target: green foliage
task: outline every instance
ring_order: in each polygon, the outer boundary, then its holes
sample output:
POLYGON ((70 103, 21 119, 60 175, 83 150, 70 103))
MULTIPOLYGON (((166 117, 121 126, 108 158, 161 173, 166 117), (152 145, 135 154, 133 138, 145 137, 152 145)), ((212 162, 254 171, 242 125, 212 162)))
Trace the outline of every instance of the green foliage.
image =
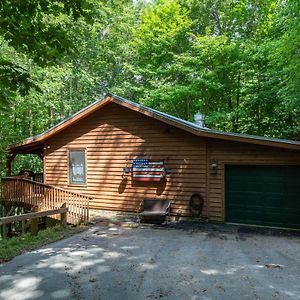
MULTIPOLYGON (((299 53, 300 35, 299 1, 255 0, 204 0, 100 1, 89 0, 73 1, 50 0, 36 1, 29 0, 13 2, 6 0, 0 3, 0 138, 0 161, 3 165, 6 146, 41 132, 105 94, 109 91, 188 120, 193 120, 193 115, 198 111, 205 113, 207 126, 216 129, 275 137, 300 139, 300 57, 299 53)), ((21 158, 14 165, 15 172, 24 167, 40 168, 40 159, 34 158, 28 160, 21 158)))
POLYGON ((21 236, 7 239, 0 240, 0 263, 9 260, 18 255, 27 251, 31 251, 40 247, 47 244, 51 243, 69 236, 73 234, 78 233, 84 229, 83 227, 74 227, 70 226, 56 225, 56 226, 43 230, 39 231, 35 237, 29 233, 25 234, 21 236))
POLYGON ((123 90, 126 96, 138 99, 145 104, 189 120, 193 120, 193 115, 198 109, 206 114, 206 124, 212 128, 237 132, 296 139, 299 126, 299 77, 300 58, 296 49, 299 44, 299 7, 292 1, 286 3, 271 0, 265 1, 174 1, 165 1, 161 0, 150 4, 145 8, 140 21, 133 31, 131 62, 126 68, 127 76, 122 84, 124 88, 115 88, 117 92, 123 90), (280 26, 284 27, 279 30, 273 29, 280 26))
POLYGON ((72 29, 74 23, 83 17, 89 22, 91 17, 91 12, 94 8, 93 2, 88 0, 75 1, 71 0, 46 0, 34 1, 30 0, 18 1, 2 0, 0 6, 0 13, 1 17, 0 28, 0 35, 4 37, 8 44, 18 51, 24 53, 28 53, 38 64, 53 64, 64 55, 69 55, 75 52, 75 46, 72 29))
POLYGON ((75 1, 47 0, 35 1, 29 0, 12 2, 8 0, 2 0, 0 4, 0 40, 2 40, 2 46, 0 50, 0 82, 1 86, 0 101, 7 106, 9 100, 14 98, 14 93, 18 93, 22 96, 27 95, 31 88, 35 88, 40 91, 37 85, 32 81, 30 69, 27 62, 31 59, 35 63, 41 66, 51 65, 64 62, 66 55, 70 59, 76 56, 76 40, 74 37, 78 24, 83 17, 86 22, 90 22, 92 18, 91 12, 94 7, 93 2, 88 0, 75 1), (12 55, 7 55, 7 47, 9 47, 12 55), (15 60, 17 56, 22 56, 22 61, 15 60))

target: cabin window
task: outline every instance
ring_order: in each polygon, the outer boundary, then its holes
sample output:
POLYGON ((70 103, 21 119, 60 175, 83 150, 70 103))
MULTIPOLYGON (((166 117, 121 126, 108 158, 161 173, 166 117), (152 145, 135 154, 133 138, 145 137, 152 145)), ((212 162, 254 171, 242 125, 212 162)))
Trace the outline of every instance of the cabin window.
POLYGON ((86 159, 85 150, 70 150, 69 153, 69 183, 72 184, 86 184, 86 159))

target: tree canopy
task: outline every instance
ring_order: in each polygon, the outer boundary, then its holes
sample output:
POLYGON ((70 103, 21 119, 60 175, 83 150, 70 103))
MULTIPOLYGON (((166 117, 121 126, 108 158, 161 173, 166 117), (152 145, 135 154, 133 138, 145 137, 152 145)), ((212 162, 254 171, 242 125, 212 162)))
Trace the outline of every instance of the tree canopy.
MULTIPOLYGON (((205 123, 210 128, 279 138, 300 139, 300 1, 286 0, 202 0, 155 0, 149 1, 61 0, 17 1, 3 0, 0 4, 0 136, 0 152, 3 160, 7 146, 44 130, 98 98, 103 96, 109 91, 188 120, 193 120, 193 115, 199 111, 205 114, 205 123)), ((37 162, 20 159, 19 164, 25 168, 37 162)))

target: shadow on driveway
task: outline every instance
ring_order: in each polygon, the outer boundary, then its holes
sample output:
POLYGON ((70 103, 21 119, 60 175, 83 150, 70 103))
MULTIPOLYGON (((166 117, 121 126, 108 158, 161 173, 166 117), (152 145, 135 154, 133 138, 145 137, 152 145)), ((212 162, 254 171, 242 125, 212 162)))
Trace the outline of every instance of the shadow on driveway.
POLYGON ((240 299, 300 299, 300 237, 264 232, 247 231, 245 227, 239 227, 231 225, 192 224, 181 223, 158 227, 146 226, 142 228, 127 228, 110 223, 93 226, 87 231, 64 240, 46 246, 38 250, 18 256, 10 262, 0 265, 0 299, 121 299, 240 299))

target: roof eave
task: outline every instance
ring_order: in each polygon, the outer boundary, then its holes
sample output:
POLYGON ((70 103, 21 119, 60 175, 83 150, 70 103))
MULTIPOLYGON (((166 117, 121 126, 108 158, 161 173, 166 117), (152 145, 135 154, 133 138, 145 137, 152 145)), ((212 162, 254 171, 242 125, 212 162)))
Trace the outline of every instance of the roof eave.
POLYGON ((45 140, 50 138, 57 134, 69 126, 79 121, 108 103, 113 102, 127 108, 143 114, 170 125, 199 136, 230 141, 241 142, 252 144, 268 146, 286 149, 300 150, 300 143, 276 140, 263 138, 239 135, 232 133, 219 132, 215 131, 211 132, 205 129, 197 127, 191 123, 183 120, 179 123, 178 119, 167 114, 150 109, 126 99, 111 94, 107 94, 104 98, 93 103, 50 129, 39 135, 25 140, 19 143, 9 146, 8 150, 16 152, 27 147, 44 143, 45 140))
POLYGON ((210 132, 200 128, 192 128, 186 125, 180 124, 172 120, 166 119, 165 117, 156 115, 143 109, 139 107, 133 106, 130 103, 117 99, 121 97, 116 97, 113 95, 109 95, 112 97, 112 101, 121 105, 129 108, 154 118, 160 121, 164 122, 181 129, 189 132, 198 136, 231 141, 242 142, 253 144, 262 145, 281 148, 287 149, 300 150, 300 144, 295 144, 279 141, 269 140, 267 139, 261 140, 243 136, 242 135, 236 136, 234 134, 226 133, 222 133, 210 132))

